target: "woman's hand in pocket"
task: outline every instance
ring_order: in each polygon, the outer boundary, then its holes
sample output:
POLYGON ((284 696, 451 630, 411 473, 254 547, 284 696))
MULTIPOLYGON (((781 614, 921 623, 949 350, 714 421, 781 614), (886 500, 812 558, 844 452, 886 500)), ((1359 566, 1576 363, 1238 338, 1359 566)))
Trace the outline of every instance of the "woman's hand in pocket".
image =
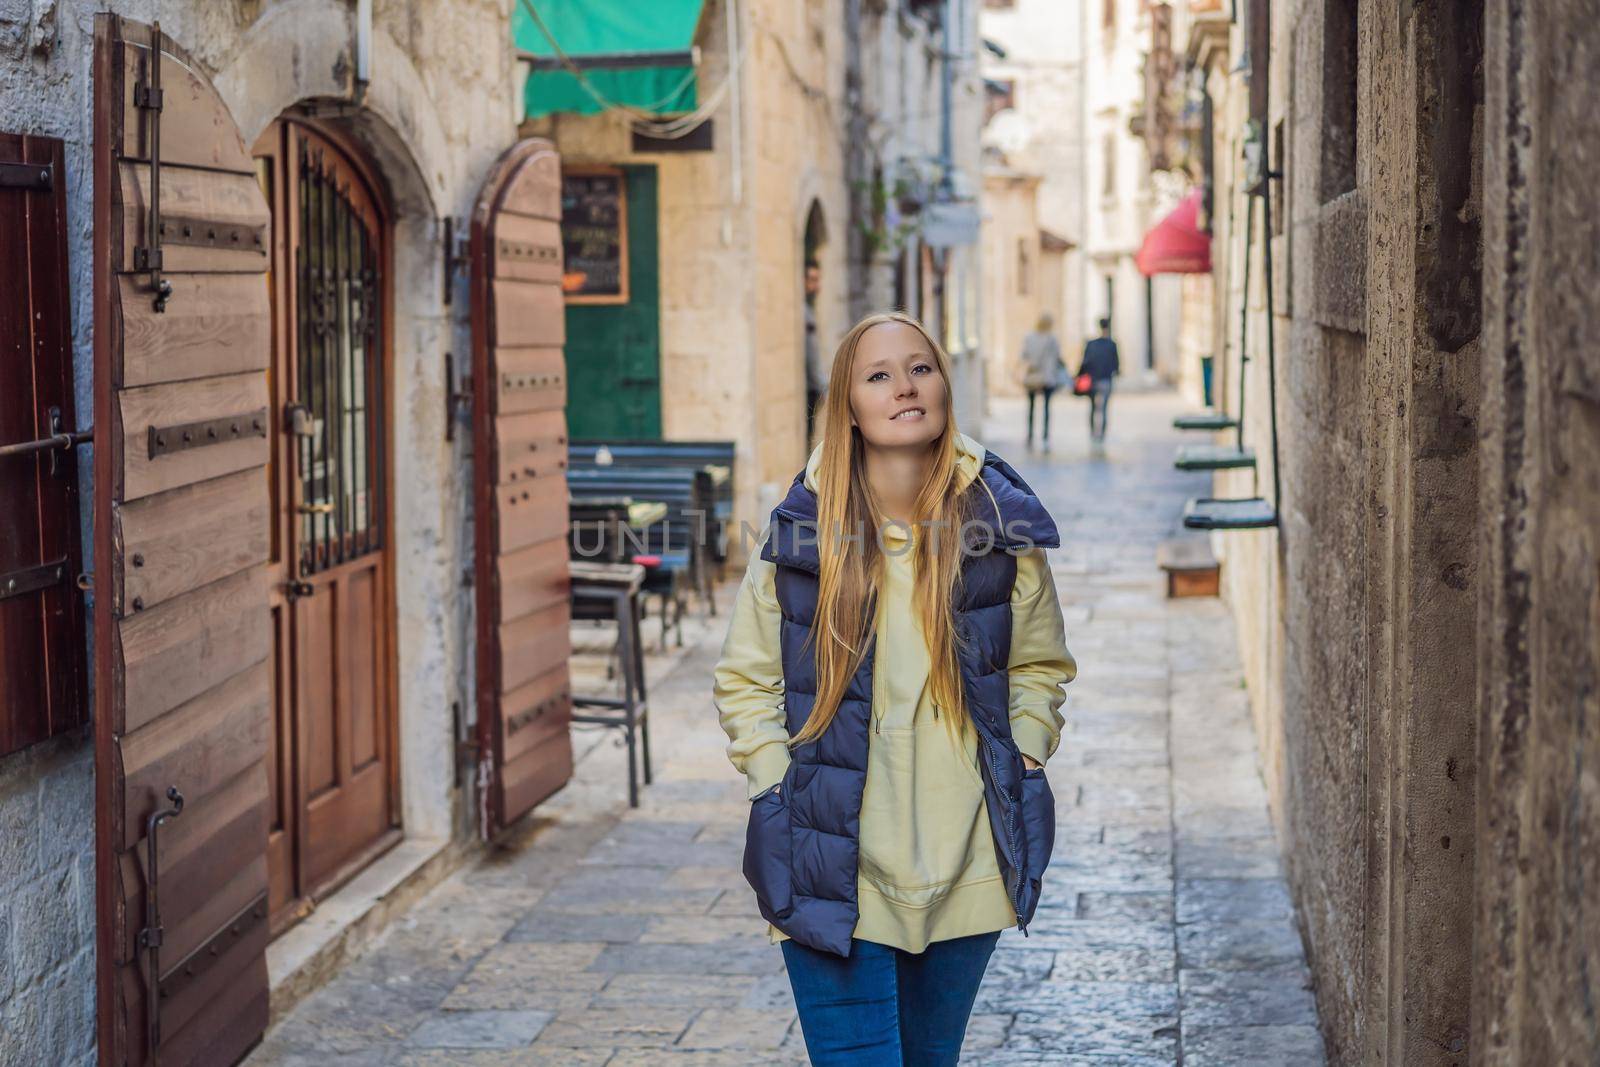
POLYGON ((1026 754, 1022 754, 1022 760, 1024 764, 1025 770, 1039 769, 1042 765, 1026 754))

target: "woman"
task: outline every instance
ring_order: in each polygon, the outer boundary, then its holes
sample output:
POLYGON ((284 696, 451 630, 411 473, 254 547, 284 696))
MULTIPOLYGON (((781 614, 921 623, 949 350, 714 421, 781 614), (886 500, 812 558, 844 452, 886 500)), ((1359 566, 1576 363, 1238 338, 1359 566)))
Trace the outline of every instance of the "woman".
POLYGON ((1047 311, 1039 316, 1034 330, 1024 338, 1019 361, 1022 373, 1022 383, 1028 398, 1028 419, 1027 448, 1033 448, 1035 421, 1034 409, 1036 398, 1040 400, 1042 411, 1042 446, 1048 451, 1050 427, 1050 402, 1055 389, 1064 384, 1067 374, 1061 355, 1059 344, 1052 331, 1054 318, 1047 311))
POLYGON ((833 359, 821 441, 777 509, 743 579, 714 679, 714 696, 734 766, 746 775, 751 800, 743 866, 772 939, 781 943, 810 1058, 817 1065, 955 1064, 981 977, 1001 930, 1030 921, 1054 841, 1054 804, 1042 767, 1060 742, 1062 686, 1076 674, 1045 549, 1060 545, 1054 522, 1020 475, 954 426, 948 358, 922 326, 902 313, 865 318, 845 337, 833 359))

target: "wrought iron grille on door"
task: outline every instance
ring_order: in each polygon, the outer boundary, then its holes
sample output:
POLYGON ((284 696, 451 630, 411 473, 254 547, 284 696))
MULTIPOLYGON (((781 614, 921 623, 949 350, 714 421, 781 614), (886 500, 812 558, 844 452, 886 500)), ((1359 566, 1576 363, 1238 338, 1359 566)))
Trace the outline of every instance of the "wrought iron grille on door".
POLYGON ((351 188, 322 148, 308 144, 300 160, 298 274, 299 403, 291 414, 297 442, 300 489, 298 534, 299 574, 310 575, 381 549, 384 542, 383 369, 377 239, 354 201, 351 188))

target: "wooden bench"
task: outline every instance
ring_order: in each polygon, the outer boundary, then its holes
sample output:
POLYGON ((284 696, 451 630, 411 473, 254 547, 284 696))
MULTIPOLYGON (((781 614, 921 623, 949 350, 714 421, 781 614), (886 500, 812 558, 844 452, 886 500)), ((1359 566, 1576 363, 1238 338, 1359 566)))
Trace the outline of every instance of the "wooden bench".
POLYGON ((1217 596, 1220 591, 1220 566, 1211 551, 1208 541, 1204 538, 1188 537, 1168 540, 1161 543, 1157 550, 1157 565, 1167 574, 1167 594, 1169 598, 1204 596, 1217 596))

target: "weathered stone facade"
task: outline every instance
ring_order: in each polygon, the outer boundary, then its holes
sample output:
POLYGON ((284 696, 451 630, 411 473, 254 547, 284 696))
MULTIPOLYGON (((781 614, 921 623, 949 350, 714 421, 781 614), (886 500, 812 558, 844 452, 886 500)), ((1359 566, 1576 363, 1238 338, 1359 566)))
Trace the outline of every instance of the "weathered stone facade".
POLYGON ((1596 299, 1593 200, 1577 192, 1598 138, 1570 89, 1594 83, 1596 19, 1581 5, 1534 5, 1502 0, 1444 6, 1308 0, 1238 6, 1271 24, 1252 58, 1257 85, 1266 66, 1264 133, 1271 211, 1245 193, 1250 85, 1236 69, 1249 30, 1216 13, 1184 13, 1179 36, 1203 70, 1215 113, 1214 313, 1186 326, 1209 331, 1218 362, 1220 404, 1237 413, 1243 331, 1245 440, 1260 456, 1258 470, 1218 474, 1215 495, 1274 498, 1281 519, 1277 530, 1213 534, 1235 611, 1274 813, 1305 930, 1331 1061, 1349 1064, 1579 1064, 1600 1055, 1600 1017, 1585 991, 1600 957, 1590 872, 1600 814, 1595 785, 1596 548, 1592 542, 1600 493, 1579 456, 1593 455, 1596 299), (1269 325, 1277 341, 1275 396, 1267 347, 1269 325), (1254 240, 1246 250, 1244 212, 1255 211, 1254 240))

